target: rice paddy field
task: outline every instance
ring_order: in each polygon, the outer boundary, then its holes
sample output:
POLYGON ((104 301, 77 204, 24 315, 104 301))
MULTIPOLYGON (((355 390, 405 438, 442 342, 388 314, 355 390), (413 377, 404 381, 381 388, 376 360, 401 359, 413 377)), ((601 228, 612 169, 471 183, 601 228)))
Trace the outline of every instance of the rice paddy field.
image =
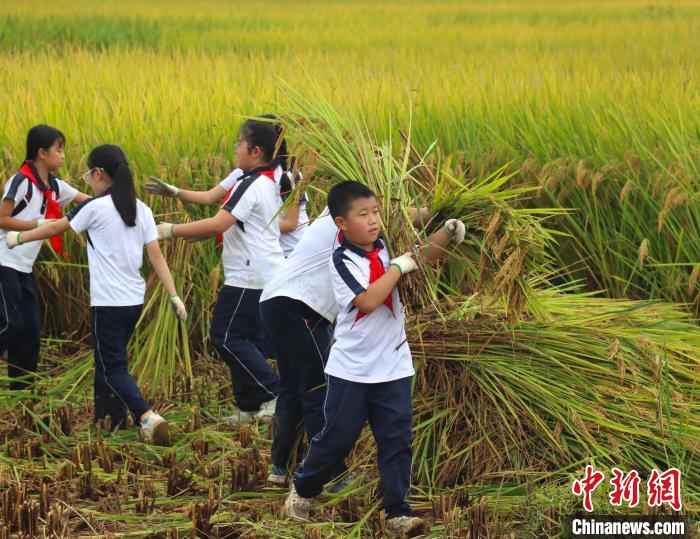
MULTIPOLYGON (((427 537, 558 537, 563 518, 582 508, 571 487, 589 463, 604 471, 637 469, 644 481, 653 468, 681 470, 683 514, 696 518, 699 507, 700 373, 700 90, 700 2, 692 1, 623 0, 560 2, 539 0, 382 2, 101 2, 0 2, 0 178, 7 179, 23 161, 26 130, 37 122, 56 125, 68 136, 64 177, 78 188, 90 147, 107 141, 124 147, 140 184, 152 173, 185 188, 208 189, 235 167, 233 145, 246 115, 278 113, 302 166, 313 217, 324 204, 324 192, 342 177, 364 180, 381 196, 386 233, 396 251, 407 248, 450 216, 463 219, 468 239, 443 266, 424 266, 401 287, 409 313, 407 328, 415 361, 413 507, 431 524, 427 537), (419 203, 439 217, 411 234, 405 207, 419 203)), ((170 244, 163 246, 191 318, 176 322, 150 268, 144 268, 149 286, 144 313, 131 344, 132 371, 146 394, 173 425, 173 448, 152 448, 139 442, 134 428, 111 433, 91 423, 92 376, 85 241, 68 235, 69 262, 44 249, 35 267, 42 298, 44 334, 39 378, 33 391, 8 392, 4 365, 0 370, 0 539, 19 537, 229 537, 262 538, 381 537, 384 531, 371 433, 365 431, 350 460, 354 482, 340 494, 324 494, 312 523, 286 522, 280 513, 286 491, 265 486, 272 434, 266 424, 227 427, 220 420, 234 409, 227 371, 208 342, 210 316, 222 279, 216 242, 170 244)), ((158 219, 180 222, 217 211, 154 198, 140 191, 158 219)), ((667 507, 611 508, 605 483, 594 494, 596 513, 670 513, 667 507)))

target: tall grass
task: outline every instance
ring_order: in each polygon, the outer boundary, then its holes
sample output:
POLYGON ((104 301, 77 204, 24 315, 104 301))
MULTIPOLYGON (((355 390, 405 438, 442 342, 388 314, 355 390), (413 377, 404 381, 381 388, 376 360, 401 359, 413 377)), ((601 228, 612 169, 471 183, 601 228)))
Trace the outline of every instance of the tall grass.
MULTIPOLYGON (((417 311, 407 324, 417 360, 414 489, 412 504, 436 522, 431 536, 463 536, 493 513, 509 524, 534 526, 521 512, 533 485, 552 483, 538 497, 559 510, 557 489, 591 457, 601 466, 677 466, 685 472, 687 506, 697 509, 697 359, 700 355, 697 325, 676 307, 656 302, 607 300, 582 292, 572 281, 619 298, 658 297, 698 307, 700 126, 697 91, 700 5, 690 1, 479 2, 441 1, 370 4, 355 2, 198 3, 195 14, 185 1, 103 3, 87 9, 75 0, 56 3, 4 3, 0 10, 0 173, 7 177, 20 163, 27 128, 40 121, 58 125, 68 136, 65 177, 74 182, 92 145, 111 141, 125 147, 138 181, 152 173, 184 187, 208 189, 234 167, 232 146, 243 117, 275 109, 286 115, 291 138, 317 154, 307 169, 313 209, 323 205, 323 189, 344 174, 371 180, 387 200, 423 204, 470 224, 469 241, 450 265, 423 276, 430 311, 417 311), (509 258, 495 256, 501 237, 519 271, 497 273, 509 258)), ((322 520, 305 530, 276 520, 283 492, 262 490, 269 440, 265 427, 227 431, 218 423, 231 398, 220 364, 207 360, 209 317, 222 276, 215 242, 173 245, 166 253, 191 314, 185 325, 175 321, 149 269, 146 308, 130 350, 137 378, 175 427, 175 451, 138 446, 132 430, 108 436, 89 429, 90 354, 86 351, 88 291, 84 241, 71 235, 66 242, 74 260, 58 260, 45 249, 38 267, 47 339, 38 389, 34 394, 2 392, 0 483, 4 495, 17 494, 24 516, 35 507, 12 489, 27 483, 32 498, 52 488, 38 513, 77 534, 177 537, 176 533, 229 533, 279 537, 364 536, 380 533, 372 444, 366 433, 353 457, 354 495, 324 498, 322 520), (65 404, 73 405, 75 431, 65 432, 65 404), (116 467, 105 468, 105 443, 116 467), (85 450, 94 462, 80 468, 85 450)), ((143 196, 160 220, 185 221, 216 211, 143 196)), ((406 220, 404 214, 387 222, 390 230, 406 220)))
MULTIPOLYGON (((572 279, 584 277, 592 290, 603 288, 613 297, 656 297, 698 305, 697 278, 700 257, 692 230, 697 227, 697 181, 700 159, 696 49, 700 48, 697 27, 700 9, 696 2, 629 1, 564 3, 542 0, 525 4, 506 1, 491 3, 446 1, 386 3, 370 8, 363 3, 267 3, 264 8, 247 3, 202 2, 194 15, 186 2, 160 0, 152 3, 103 3, 86 11, 81 3, 71 0, 55 4, 28 2, 0 5, 0 174, 6 177, 19 165, 27 128, 42 120, 61 127, 69 137, 65 176, 76 179, 90 146, 107 141, 122 144, 141 176, 157 173, 185 186, 208 187, 234 167, 232 147, 242 116, 268 111, 272 102, 284 101, 273 80, 278 76, 307 95, 315 79, 331 104, 343 114, 362 112, 370 132, 381 141, 397 136, 395 128, 412 122, 412 143, 421 154, 437 139, 445 154, 456 157, 469 177, 482 177, 510 162, 509 173, 521 169, 520 182, 545 185, 544 197, 534 204, 576 209, 557 223, 574 239, 554 253, 560 266, 572 267, 572 279), (686 202, 668 192, 681 182, 686 202), (585 170, 586 188, 578 186, 579 162, 585 170)), ((73 269, 64 266, 78 298, 84 289, 73 269)), ((50 308, 46 326, 64 331, 57 319, 50 308)), ((194 218, 202 215, 197 209, 187 208, 194 218)))

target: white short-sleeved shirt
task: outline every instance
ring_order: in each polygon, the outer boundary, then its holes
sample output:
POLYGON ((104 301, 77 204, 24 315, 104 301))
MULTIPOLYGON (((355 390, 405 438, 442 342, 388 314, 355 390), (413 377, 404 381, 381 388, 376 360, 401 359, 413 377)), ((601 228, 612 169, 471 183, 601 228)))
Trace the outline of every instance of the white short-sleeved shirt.
MULTIPOLYGON (((3 200, 13 200, 15 209, 13 215, 17 219, 32 221, 45 218, 46 207, 43 195, 24 174, 18 173, 5 183, 3 200)), ((0 265, 11 268, 24 273, 31 273, 35 261, 42 246, 42 242, 31 242, 20 245, 11 250, 7 248, 5 241, 6 231, 0 229, 0 265)), ((78 194, 77 190, 62 180, 49 175, 49 187, 57 193, 56 200, 63 207, 67 206, 78 194)))
MULTIPOLYGON (((299 224, 294 230, 280 235, 280 244, 285 258, 289 255, 308 228, 309 219, 306 210, 306 202, 307 198, 305 194, 300 204, 301 204, 299 216, 299 224)), ((227 191, 228 193, 244 174, 243 169, 237 168, 218 184, 227 191)), ((277 166, 274 171, 274 175, 278 188, 278 194, 282 178, 285 173, 281 166, 277 166)))
POLYGON ((333 252, 339 245, 337 238, 338 230, 326 207, 321 214, 308 226, 308 230, 282 265, 278 267, 274 274, 263 290, 260 301, 282 296, 301 301, 331 322, 335 320, 338 312, 331 282, 330 268, 328 262, 333 252))
MULTIPOLYGON (((404 326, 404 315, 397 288, 392 289, 392 311, 384 303, 371 313, 360 316, 360 310, 352 304, 355 297, 366 290, 370 283, 370 260, 363 255, 364 251, 344 240, 341 246, 335 250, 329 262, 332 284, 339 314, 337 318, 334 335, 335 340, 330 352, 325 372, 335 377, 359 383, 378 383, 391 381, 411 376, 415 373, 404 326)), ((390 259, 385 243, 379 238, 377 247, 381 246, 380 257, 385 269, 389 267, 390 259)))
POLYGON ((282 203, 278 191, 277 182, 255 171, 244 175, 235 185, 232 192, 222 207, 236 218, 237 222, 224 232, 222 257, 225 279, 225 285, 262 290, 277 268, 285 260, 279 243, 280 233, 277 215, 282 203))
POLYGON ((143 304, 146 286, 140 271, 142 266, 144 245, 157 240, 157 230, 151 209, 137 198, 136 226, 128 227, 123 221, 112 201, 112 197, 108 193, 86 201, 68 214, 70 225, 75 232, 86 231, 90 285, 91 306, 131 306, 143 304))

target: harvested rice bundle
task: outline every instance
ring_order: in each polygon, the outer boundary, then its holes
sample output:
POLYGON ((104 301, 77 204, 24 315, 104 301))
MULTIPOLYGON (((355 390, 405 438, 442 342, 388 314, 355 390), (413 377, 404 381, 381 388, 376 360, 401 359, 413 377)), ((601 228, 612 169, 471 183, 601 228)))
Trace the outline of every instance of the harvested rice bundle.
POLYGON ((432 313, 440 313, 438 300, 441 296, 462 292, 491 297, 485 304, 490 304, 502 296, 507 298, 507 315, 516 320, 526 307, 537 311, 536 305, 528 305, 529 289, 528 276, 533 273, 544 274, 551 270, 549 257, 545 254, 546 246, 554 241, 553 234, 542 225, 543 218, 556 212, 548 209, 513 209, 512 201, 532 189, 507 187, 508 177, 502 168, 480 181, 469 181, 451 176, 447 165, 436 167, 432 162, 435 144, 424 154, 419 154, 411 144, 409 128, 399 140, 377 141, 359 116, 341 115, 326 99, 320 90, 307 97, 284 83, 279 84, 287 102, 279 115, 288 139, 296 141, 292 151, 299 161, 314 165, 315 185, 323 188, 348 178, 366 183, 380 198, 384 233, 394 254, 416 250, 425 243, 430 232, 449 218, 461 218, 473 233, 465 245, 452 254, 449 271, 423 261, 418 271, 401 280, 400 290, 403 302, 411 312, 421 312, 430 305, 432 313), (412 208, 428 208, 434 217, 414 228, 412 208))

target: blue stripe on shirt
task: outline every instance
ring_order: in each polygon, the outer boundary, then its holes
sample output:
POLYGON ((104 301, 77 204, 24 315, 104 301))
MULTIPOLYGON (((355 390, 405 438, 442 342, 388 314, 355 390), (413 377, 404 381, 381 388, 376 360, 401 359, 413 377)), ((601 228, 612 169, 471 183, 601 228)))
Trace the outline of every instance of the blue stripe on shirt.
POLYGON ((345 248, 339 247, 334 252, 332 257, 335 269, 348 287, 356 296, 366 291, 366 288, 361 285, 347 267, 344 260, 354 263, 345 253, 345 248))

